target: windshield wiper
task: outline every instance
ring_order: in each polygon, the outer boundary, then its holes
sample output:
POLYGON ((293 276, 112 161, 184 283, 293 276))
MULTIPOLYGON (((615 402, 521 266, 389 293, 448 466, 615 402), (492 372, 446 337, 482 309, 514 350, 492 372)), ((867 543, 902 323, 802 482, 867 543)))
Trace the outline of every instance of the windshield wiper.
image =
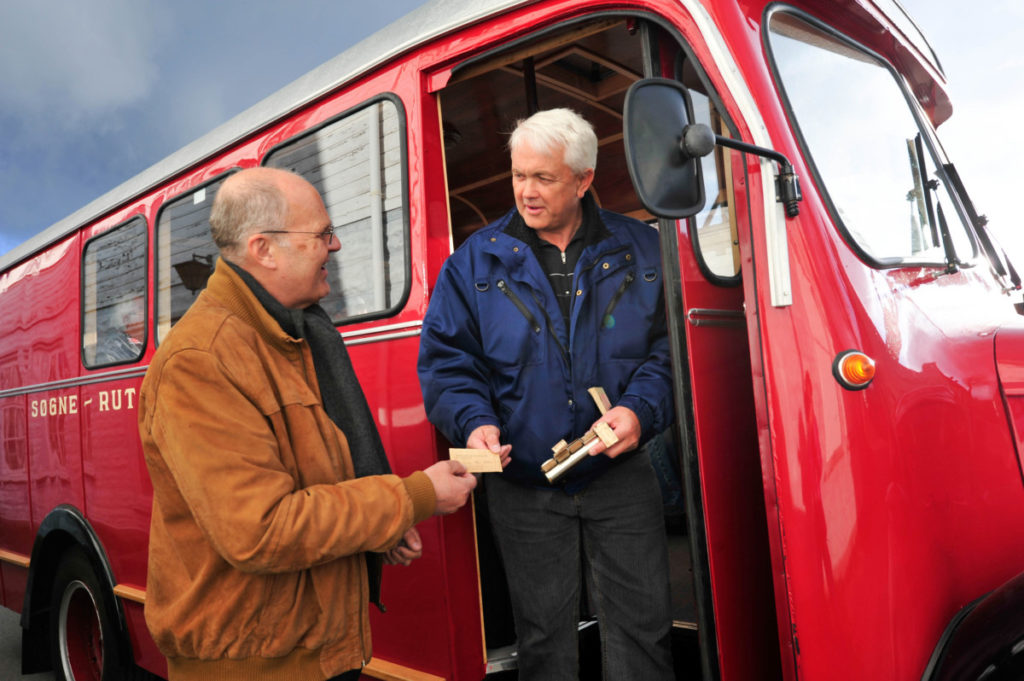
POLYGON ((919 163, 919 168, 925 200, 927 215, 932 233, 933 242, 937 236, 943 248, 945 257, 946 273, 955 273, 959 268, 955 250, 945 217, 942 208, 941 202, 937 202, 933 199, 940 186, 938 180, 933 178, 927 179, 927 164, 921 136, 919 132, 915 137, 914 143, 919 163), (936 225, 938 229, 938 235, 936 235, 936 225))
POLYGON ((1022 286, 1021 279, 1005 251, 994 243, 987 226, 989 221, 986 216, 978 214, 953 163, 943 164, 943 169, 954 191, 959 197, 975 230, 987 259, 996 275, 1002 278, 1009 278, 1012 285, 1011 290, 1020 290, 1022 286))

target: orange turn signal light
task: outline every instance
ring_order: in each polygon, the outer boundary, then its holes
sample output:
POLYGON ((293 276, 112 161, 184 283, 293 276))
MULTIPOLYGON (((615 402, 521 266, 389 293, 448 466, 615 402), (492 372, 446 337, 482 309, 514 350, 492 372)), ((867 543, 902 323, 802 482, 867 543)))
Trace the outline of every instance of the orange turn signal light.
POLYGON ((856 350, 848 350, 838 355, 833 363, 833 373, 838 382, 844 387, 850 390, 858 390, 866 388, 874 379, 876 370, 875 362, 863 352, 856 350))

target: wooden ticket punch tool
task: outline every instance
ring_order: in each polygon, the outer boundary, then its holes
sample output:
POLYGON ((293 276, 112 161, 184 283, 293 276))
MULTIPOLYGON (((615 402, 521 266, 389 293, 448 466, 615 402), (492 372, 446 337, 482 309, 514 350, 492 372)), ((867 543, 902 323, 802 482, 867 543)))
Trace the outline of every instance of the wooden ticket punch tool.
MULTIPOLYGON (((544 462, 541 467, 548 481, 553 483, 562 475, 589 454, 599 440, 608 448, 618 442, 618 438, 607 424, 602 422, 597 424, 581 437, 569 443, 563 439, 552 447, 553 457, 544 462)), ((605 414, 611 407, 610 402, 602 387, 591 387, 588 392, 594 400, 601 414, 605 414)))

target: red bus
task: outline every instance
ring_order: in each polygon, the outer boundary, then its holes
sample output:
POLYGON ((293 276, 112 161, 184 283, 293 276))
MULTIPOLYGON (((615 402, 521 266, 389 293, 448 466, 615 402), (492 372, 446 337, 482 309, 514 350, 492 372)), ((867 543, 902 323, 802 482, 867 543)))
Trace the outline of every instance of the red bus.
MULTIPOLYGON (((257 164, 295 169, 320 189, 344 247, 331 263, 331 295, 324 303, 347 343, 396 473, 406 474, 447 456, 448 446, 426 420, 415 370, 420 325, 442 262, 465 237, 512 206, 505 138, 513 122, 538 108, 573 107, 594 123, 601 144, 594 196, 603 207, 649 221, 660 229, 678 416, 650 453, 661 470, 673 585, 674 651, 680 677, 720 681, 1020 678, 1024 645, 1024 339, 1018 277, 975 210, 934 129, 953 113, 940 64, 917 27, 894 0, 436 0, 346 52, 0 258, 0 604, 21 613, 23 668, 77 680, 166 673, 143 619, 151 490, 135 430, 138 388, 153 351, 202 288, 217 255, 206 224, 212 198, 230 172, 257 164)), ((515 668, 515 641, 501 569, 480 504, 421 525, 425 555, 410 568, 385 568, 385 614, 374 613, 374 654, 366 678, 474 681, 515 668)), ((599 666, 591 651, 599 625, 584 608, 580 622, 584 664, 599 666)))

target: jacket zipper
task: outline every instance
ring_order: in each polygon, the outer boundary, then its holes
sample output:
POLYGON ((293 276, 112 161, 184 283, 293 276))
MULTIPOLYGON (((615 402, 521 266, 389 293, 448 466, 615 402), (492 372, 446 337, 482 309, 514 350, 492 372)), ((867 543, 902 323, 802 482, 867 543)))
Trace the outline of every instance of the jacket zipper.
POLYGON ((531 290, 533 296, 546 320, 548 330, 566 365, 569 366, 571 372, 571 365, 567 349, 563 345, 555 332, 550 318, 546 311, 544 304, 540 299, 536 292, 531 290))
POLYGON ((607 320, 611 315, 614 309, 628 288, 635 279, 635 271, 629 271, 610 301, 602 317, 602 326, 606 325, 607 320))
POLYGON ((523 315, 529 323, 535 333, 540 332, 541 328, 535 317, 525 305, 508 286, 504 280, 499 280, 496 285, 499 289, 513 304, 523 315))

